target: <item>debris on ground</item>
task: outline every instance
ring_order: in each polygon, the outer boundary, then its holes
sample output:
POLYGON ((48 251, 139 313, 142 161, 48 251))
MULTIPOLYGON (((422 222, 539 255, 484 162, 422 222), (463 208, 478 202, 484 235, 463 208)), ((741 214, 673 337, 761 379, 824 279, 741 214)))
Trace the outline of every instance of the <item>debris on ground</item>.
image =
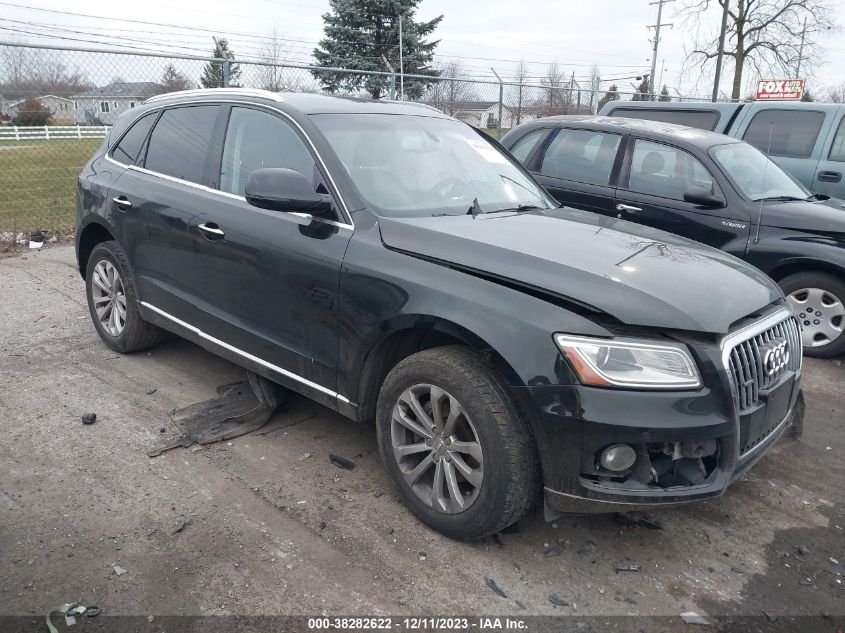
POLYGON ((708 626, 712 626, 712 622, 705 616, 697 613, 693 611, 689 611, 680 614, 680 616, 684 622, 688 624, 692 624, 708 626))
POLYGON ((152 395, 157 392, 158 389, 157 388, 153 388, 146 391, 146 395, 152 395))
POLYGON ((46 232, 45 230, 38 230, 32 232, 30 236, 29 243, 29 249, 40 249, 43 245, 46 232))
POLYGON ((187 448, 195 444, 203 445, 230 439, 258 430, 265 425, 284 399, 284 392, 279 390, 272 382, 251 372, 247 372, 247 380, 217 387, 218 397, 191 405, 174 411, 170 416, 183 432, 182 436, 175 441, 147 452, 149 457, 156 457, 169 450, 180 447, 187 448))
POLYGON ((588 540, 583 543, 577 550, 579 554, 586 554, 591 553, 597 549, 597 545, 593 542, 588 540))
POLYGON ((84 425, 90 425, 95 423, 97 419, 97 414, 93 412, 87 413, 81 416, 81 420, 84 425))
POLYGON ((568 602, 557 594, 553 593, 548 596, 549 601, 555 606, 562 607, 569 606, 568 602))
POLYGON ((522 602, 518 600, 515 600, 515 604, 518 608, 522 610, 526 610, 527 608, 527 606, 522 602))
POLYGON ((625 602, 632 605, 635 605, 639 604, 639 600, 631 596, 625 596, 624 599, 625 602))
POLYGON ((492 591, 498 595, 503 598, 508 598, 507 594, 499 587, 493 579, 485 577, 485 583, 492 591))
POLYGON ((641 569, 641 565, 638 563, 634 563, 632 564, 620 564, 615 566, 616 573, 623 572, 639 572, 641 569))
POLYGON ((794 545, 796 552, 802 556, 808 556, 810 553, 810 551, 804 544, 794 545))
POLYGON ((189 520, 183 518, 178 521, 176 527, 171 533, 171 535, 175 535, 181 532, 190 524, 189 520))
POLYGON ((556 546, 548 544, 545 544, 543 554, 545 558, 548 558, 560 556, 562 553, 561 549, 556 546))
POLYGON ((96 613, 87 617, 94 617, 100 613, 99 607, 94 606, 88 607, 75 603, 69 603, 57 606, 50 610, 46 615, 46 624, 50 633, 58 633, 57 628, 52 624, 51 618, 54 614, 63 615, 66 628, 76 624, 76 616, 80 616, 91 610, 96 610, 96 613))
POLYGON ((355 467, 355 463, 350 460, 335 454, 330 454, 330 463, 340 468, 347 470, 353 470, 355 467))
POLYGON ((117 576, 121 576, 127 573, 128 573, 126 569, 118 565, 113 565, 114 572, 117 576))
POLYGON ((620 513, 615 513, 615 519, 617 523, 627 526, 632 525, 636 525, 655 530, 662 530, 663 526, 660 522, 650 517, 637 515, 629 512, 620 513))

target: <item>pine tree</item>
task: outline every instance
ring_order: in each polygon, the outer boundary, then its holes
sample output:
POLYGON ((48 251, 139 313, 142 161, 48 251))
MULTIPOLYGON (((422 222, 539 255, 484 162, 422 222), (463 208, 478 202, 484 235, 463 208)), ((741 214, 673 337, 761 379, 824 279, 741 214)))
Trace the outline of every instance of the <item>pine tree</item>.
POLYGON ((664 84, 660 92, 659 96, 658 101, 663 102, 667 102, 671 101, 671 97, 668 90, 668 87, 664 84))
MULTIPOLYGON (((313 53, 318 66, 370 71, 386 71, 382 55, 399 72, 399 24, 401 15, 402 31, 403 73, 438 77, 438 72, 432 65, 433 54, 439 40, 430 41, 426 39, 443 19, 442 15, 426 22, 414 21, 414 15, 420 0, 330 0, 330 11, 323 15, 325 35, 313 53)), ((374 99, 387 96, 390 82, 389 76, 342 73, 327 71, 311 71, 324 90, 331 93, 365 91, 374 99)), ((406 78, 404 82, 405 96, 417 100, 433 80, 406 78)), ((396 86, 398 92, 400 82, 397 76, 396 86)))
MULTIPOLYGON (((224 87, 224 71, 222 62, 210 61, 205 66, 200 82, 204 88, 215 88, 224 87)), ((226 38, 214 38, 215 45, 212 51, 212 58, 224 60, 235 60, 235 53, 230 49, 226 38)), ((235 87, 239 86, 240 75, 241 71, 238 63, 229 63, 229 76, 228 87, 235 87)))
POLYGON ((597 107, 597 111, 600 111, 608 102, 619 100, 619 95, 618 88, 616 84, 612 84, 609 88, 605 95, 599 100, 597 107))
POLYGON ((632 97, 631 101, 649 101, 653 100, 653 96, 649 94, 651 90, 651 85, 648 77, 644 77, 642 81, 637 88, 637 92, 632 97))
POLYGON ((161 92, 165 93, 186 90, 192 87, 190 80, 177 70, 173 64, 168 64, 165 68, 160 82, 161 86, 161 92))

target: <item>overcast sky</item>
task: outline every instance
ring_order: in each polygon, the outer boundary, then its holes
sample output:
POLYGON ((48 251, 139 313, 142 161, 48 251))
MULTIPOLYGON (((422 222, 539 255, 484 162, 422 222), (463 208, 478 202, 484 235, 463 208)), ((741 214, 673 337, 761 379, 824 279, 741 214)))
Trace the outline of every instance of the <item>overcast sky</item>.
MULTIPOLYGON (((469 74, 487 78, 493 65, 501 74, 511 75, 516 61, 523 58, 531 63, 531 74, 540 76, 546 64, 556 58, 562 68, 582 78, 588 77, 592 63, 598 65, 602 78, 619 78, 619 90, 632 90, 633 79, 620 79, 649 71, 652 33, 645 27, 656 22, 657 8, 645 0, 487 0, 483 2, 452 0, 421 0, 418 17, 427 19, 443 13, 445 17, 435 36, 442 41, 437 50, 439 62, 459 57, 469 74)), ((328 8, 328 0, 180 0, 176 2, 157 0, 138 2, 89 0, 85 3, 70 3, 60 0, 17 0, 18 8, 0 1, 0 39, 26 40, 82 46, 86 43, 56 37, 91 39, 86 33, 96 33, 100 42, 189 53, 207 52, 211 34, 120 21, 129 19, 210 30, 229 37, 233 50, 246 57, 258 57, 266 42, 247 35, 268 36, 274 31, 285 40, 287 59, 307 64, 312 48, 322 35, 322 15, 328 8), (116 18, 122 20, 100 20, 34 10, 33 7, 116 18), (57 36, 52 40, 19 31, 47 33, 57 36)), ((685 42, 691 39, 694 26, 681 24, 674 9, 684 1, 679 0, 664 7, 664 22, 675 22, 674 28, 663 28, 657 68, 657 80, 685 93, 710 94, 712 79, 697 84, 697 73, 681 74, 685 42)), ((816 73, 809 86, 816 89, 845 82, 845 45, 841 38, 831 37, 821 43, 827 48, 827 61, 816 73)), ((845 2, 836 0, 832 21, 845 26, 845 2)), ((732 74, 726 73, 722 86, 728 90, 732 74)))

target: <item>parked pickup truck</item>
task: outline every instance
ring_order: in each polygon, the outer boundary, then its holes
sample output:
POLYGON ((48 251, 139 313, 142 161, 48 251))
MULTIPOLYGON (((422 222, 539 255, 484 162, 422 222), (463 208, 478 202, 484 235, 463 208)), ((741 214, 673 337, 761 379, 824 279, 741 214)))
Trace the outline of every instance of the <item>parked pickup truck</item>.
POLYGON ((842 177, 845 170, 845 104, 832 104, 772 102, 727 103, 695 102, 691 103, 614 101, 606 104, 600 111, 601 115, 653 120, 690 126, 721 133, 744 140, 769 155, 771 159, 813 192, 845 199, 845 182, 842 177))

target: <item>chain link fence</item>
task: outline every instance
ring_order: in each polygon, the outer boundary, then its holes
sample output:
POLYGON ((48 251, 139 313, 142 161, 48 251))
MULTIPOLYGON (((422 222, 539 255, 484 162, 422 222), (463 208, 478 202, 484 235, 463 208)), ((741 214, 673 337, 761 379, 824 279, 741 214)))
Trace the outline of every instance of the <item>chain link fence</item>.
MULTIPOLYGON (((194 88, 236 86, 287 92, 325 93, 410 100, 425 103, 498 137, 516 125, 549 115, 597 112, 604 93, 596 83, 586 88, 565 76, 535 84, 492 81, 460 76, 427 77, 389 72, 365 72, 271 61, 214 58, 9 43, 0 43, 0 241, 22 241, 38 229, 54 236, 70 233, 74 226, 76 175, 118 117, 156 94, 194 88), (33 121, 48 114, 48 121, 33 121)), ((642 100, 649 97, 637 92, 617 92, 617 98, 642 100)))

